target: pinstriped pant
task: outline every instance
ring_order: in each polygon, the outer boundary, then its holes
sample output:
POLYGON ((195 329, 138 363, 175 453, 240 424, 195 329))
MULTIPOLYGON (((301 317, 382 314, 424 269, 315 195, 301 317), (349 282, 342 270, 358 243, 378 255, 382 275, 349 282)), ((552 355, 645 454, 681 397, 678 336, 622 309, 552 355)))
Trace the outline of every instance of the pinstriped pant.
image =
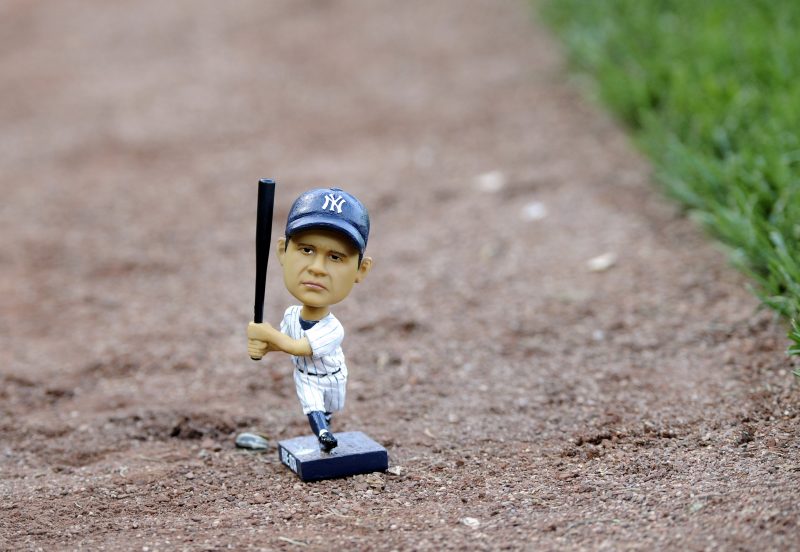
POLYGON ((295 368, 294 375, 297 395, 300 400, 304 415, 314 411, 329 412, 336 412, 344 409, 347 375, 343 370, 331 375, 316 375, 306 374, 295 368))

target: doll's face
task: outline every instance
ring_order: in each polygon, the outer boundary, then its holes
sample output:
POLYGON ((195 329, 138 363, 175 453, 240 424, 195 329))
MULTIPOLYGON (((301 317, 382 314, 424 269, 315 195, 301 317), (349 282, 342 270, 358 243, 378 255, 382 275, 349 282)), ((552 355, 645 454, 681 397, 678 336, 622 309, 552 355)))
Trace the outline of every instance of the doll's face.
POLYGON ((333 305, 345 299, 352 289, 353 285, 363 280, 371 268, 372 258, 363 257, 360 267, 358 249, 337 232, 323 229, 312 229, 297 233, 290 238, 287 243, 286 238, 279 238, 277 246, 279 261, 283 269, 284 282, 288 291, 305 306, 318 308, 333 305))

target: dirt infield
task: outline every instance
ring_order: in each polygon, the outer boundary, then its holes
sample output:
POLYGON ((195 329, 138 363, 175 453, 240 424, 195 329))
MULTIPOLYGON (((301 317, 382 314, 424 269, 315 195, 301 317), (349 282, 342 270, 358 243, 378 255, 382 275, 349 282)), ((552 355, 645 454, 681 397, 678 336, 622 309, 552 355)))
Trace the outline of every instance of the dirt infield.
MULTIPOLYGON (((759 308, 721 252, 653 189, 648 167, 616 126, 584 100, 566 75, 561 54, 522 1, 361 1, 351 0, 44 2, 13 0, 0 7, 0 403, 0 550, 582 549, 789 549, 796 547, 800 506, 799 394, 785 353, 785 327, 759 308), (236 432, 256 429, 275 441, 306 432, 285 356, 250 362, 244 332, 252 313, 255 181, 262 176, 279 181, 274 234, 279 235, 290 201, 301 191, 319 185, 342 185, 369 206, 374 226, 369 248, 376 269, 335 312, 347 330, 348 406, 333 429, 365 431, 388 448, 393 472, 304 485, 270 453, 252 454, 233 448, 236 432), (606 253, 607 265, 589 269, 588 261, 606 253)), ((272 269, 264 317, 276 323, 291 299, 272 269)))

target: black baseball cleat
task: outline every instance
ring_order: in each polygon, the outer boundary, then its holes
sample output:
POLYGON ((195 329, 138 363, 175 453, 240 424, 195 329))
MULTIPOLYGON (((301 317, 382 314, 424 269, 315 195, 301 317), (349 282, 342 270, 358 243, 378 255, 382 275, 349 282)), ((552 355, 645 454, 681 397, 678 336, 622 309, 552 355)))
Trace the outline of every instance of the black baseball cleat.
POLYGON ((338 442, 334 435, 327 430, 320 431, 318 438, 319 442, 322 446, 323 450, 328 451, 334 448, 338 445, 338 442))

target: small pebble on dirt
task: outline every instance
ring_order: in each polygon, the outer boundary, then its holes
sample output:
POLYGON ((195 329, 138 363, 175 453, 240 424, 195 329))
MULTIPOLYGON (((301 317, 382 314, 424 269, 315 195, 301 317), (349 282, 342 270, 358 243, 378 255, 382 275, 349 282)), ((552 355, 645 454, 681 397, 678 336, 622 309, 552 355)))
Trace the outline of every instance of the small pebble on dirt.
POLYGON ((478 175, 475 179, 475 187, 480 191, 490 193, 494 193, 498 192, 504 188, 507 180, 503 172, 498 170, 488 172, 478 175))
POLYGON ((383 476, 377 473, 373 473, 366 476, 365 479, 366 483, 372 488, 378 490, 382 490, 385 486, 385 482, 383 476))
POLYGON ((615 254, 611 252, 609 252, 595 257, 587 261, 587 266, 590 271, 595 272, 602 272, 607 270, 616 264, 617 258, 615 254))
POLYGON ((480 526, 480 522, 478 519, 470 517, 464 517, 459 520, 461 524, 471 528, 476 528, 480 526))
POLYGON ((536 221, 544 219, 547 215, 547 210, 544 204, 540 202, 533 202, 528 204, 523 208, 522 212, 522 216, 524 220, 531 221, 536 221))
POLYGON ((243 432, 235 437, 235 445, 240 448, 256 451, 264 451, 269 449, 269 444, 267 439, 263 435, 247 432, 243 432))

